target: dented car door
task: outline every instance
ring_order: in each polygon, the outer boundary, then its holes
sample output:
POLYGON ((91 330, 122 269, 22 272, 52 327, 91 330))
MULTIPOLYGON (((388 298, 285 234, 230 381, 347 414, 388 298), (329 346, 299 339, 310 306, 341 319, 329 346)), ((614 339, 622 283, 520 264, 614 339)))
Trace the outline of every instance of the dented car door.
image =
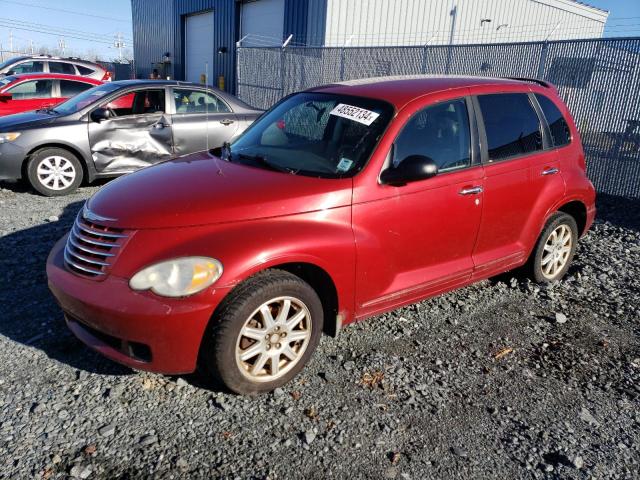
POLYGON ((97 120, 89 120, 88 131, 91 152, 97 172, 104 173, 128 171, 148 166, 173 157, 173 141, 171 117, 166 111, 166 89, 157 87, 128 91, 104 103, 99 107, 107 110, 109 114, 107 119, 97 120))

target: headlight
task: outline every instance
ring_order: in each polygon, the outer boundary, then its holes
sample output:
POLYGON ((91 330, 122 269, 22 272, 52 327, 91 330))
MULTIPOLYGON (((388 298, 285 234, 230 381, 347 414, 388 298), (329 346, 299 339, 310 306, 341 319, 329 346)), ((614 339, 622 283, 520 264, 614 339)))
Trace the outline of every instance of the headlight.
POLYGON ((191 295, 201 291, 214 283, 222 275, 223 269, 222 264, 216 259, 205 257, 184 257, 158 263, 145 268, 134 275, 128 283, 133 290, 150 290, 161 296, 172 297, 181 297, 191 295))
POLYGON ((13 132, 15 133, 0 133, 0 144, 14 141, 15 140, 22 134, 18 132, 13 132))

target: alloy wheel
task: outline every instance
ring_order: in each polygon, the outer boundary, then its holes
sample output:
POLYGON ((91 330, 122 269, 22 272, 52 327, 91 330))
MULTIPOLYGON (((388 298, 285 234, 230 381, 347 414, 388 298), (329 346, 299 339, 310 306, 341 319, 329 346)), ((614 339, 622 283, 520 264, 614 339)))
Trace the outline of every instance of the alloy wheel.
POLYGON ((543 276, 550 280, 556 277, 559 272, 563 270, 567 263, 571 252, 573 242, 572 233, 570 227, 565 224, 561 224, 554 229, 547 238, 543 250, 541 261, 541 268, 543 276))
POLYGON ((248 317, 241 330, 237 340, 235 352, 236 362, 242 374, 253 382, 267 382, 275 380, 287 374, 302 358, 309 344, 312 334, 312 324, 310 312, 306 305, 300 300, 293 297, 286 296, 272 299, 263 303, 248 317))

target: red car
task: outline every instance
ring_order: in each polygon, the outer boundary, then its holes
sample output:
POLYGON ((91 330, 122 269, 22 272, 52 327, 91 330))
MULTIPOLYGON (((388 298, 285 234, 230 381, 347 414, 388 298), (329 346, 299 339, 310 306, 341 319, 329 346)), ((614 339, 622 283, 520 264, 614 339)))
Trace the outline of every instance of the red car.
POLYGON ((361 80, 324 86, 286 97, 257 120, 237 141, 214 152, 204 152, 172 160, 113 181, 89 199, 69 234, 57 243, 49 256, 47 270, 50 287, 65 313, 69 328, 86 344, 110 358, 134 368, 174 374, 193 372, 199 364, 237 393, 266 392, 289 381, 309 359, 323 331, 336 334, 341 326, 520 267, 538 282, 559 281, 569 269, 579 237, 589 229, 595 216, 595 190, 586 175, 584 153, 576 126, 553 86, 537 81, 464 77, 422 77, 361 80))
POLYGON ((0 77, 0 116, 4 116, 34 110, 51 108, 73 96, 103 83, 104 82, 90 78, 72 75, 43 73, 23 74, 0 77))

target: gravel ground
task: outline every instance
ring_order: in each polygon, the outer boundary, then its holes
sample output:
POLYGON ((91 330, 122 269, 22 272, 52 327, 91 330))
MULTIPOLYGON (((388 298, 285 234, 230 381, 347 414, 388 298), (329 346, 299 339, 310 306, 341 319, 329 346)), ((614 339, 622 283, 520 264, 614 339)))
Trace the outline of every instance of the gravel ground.
POLYGON ((601 196, 597 224, 581 242, 570 274, 563 282, 544 287, 508 275, 350 326, 336 339, 324 338, 310 365, 289 386, 258 398, 239 397, 203 387, 197 378, 174 378, 131 371, 90 352, 67 331, 60 312, 47 289, 43 263, 53 242, 67 231, 83 201, 97 189, 83 188, 70 198, 50 199, 37 196, 16 185, 0 184, 0 443, 0 479, 9 478, 341 478, 638 478, 640 474, 640 202, 601 196))

